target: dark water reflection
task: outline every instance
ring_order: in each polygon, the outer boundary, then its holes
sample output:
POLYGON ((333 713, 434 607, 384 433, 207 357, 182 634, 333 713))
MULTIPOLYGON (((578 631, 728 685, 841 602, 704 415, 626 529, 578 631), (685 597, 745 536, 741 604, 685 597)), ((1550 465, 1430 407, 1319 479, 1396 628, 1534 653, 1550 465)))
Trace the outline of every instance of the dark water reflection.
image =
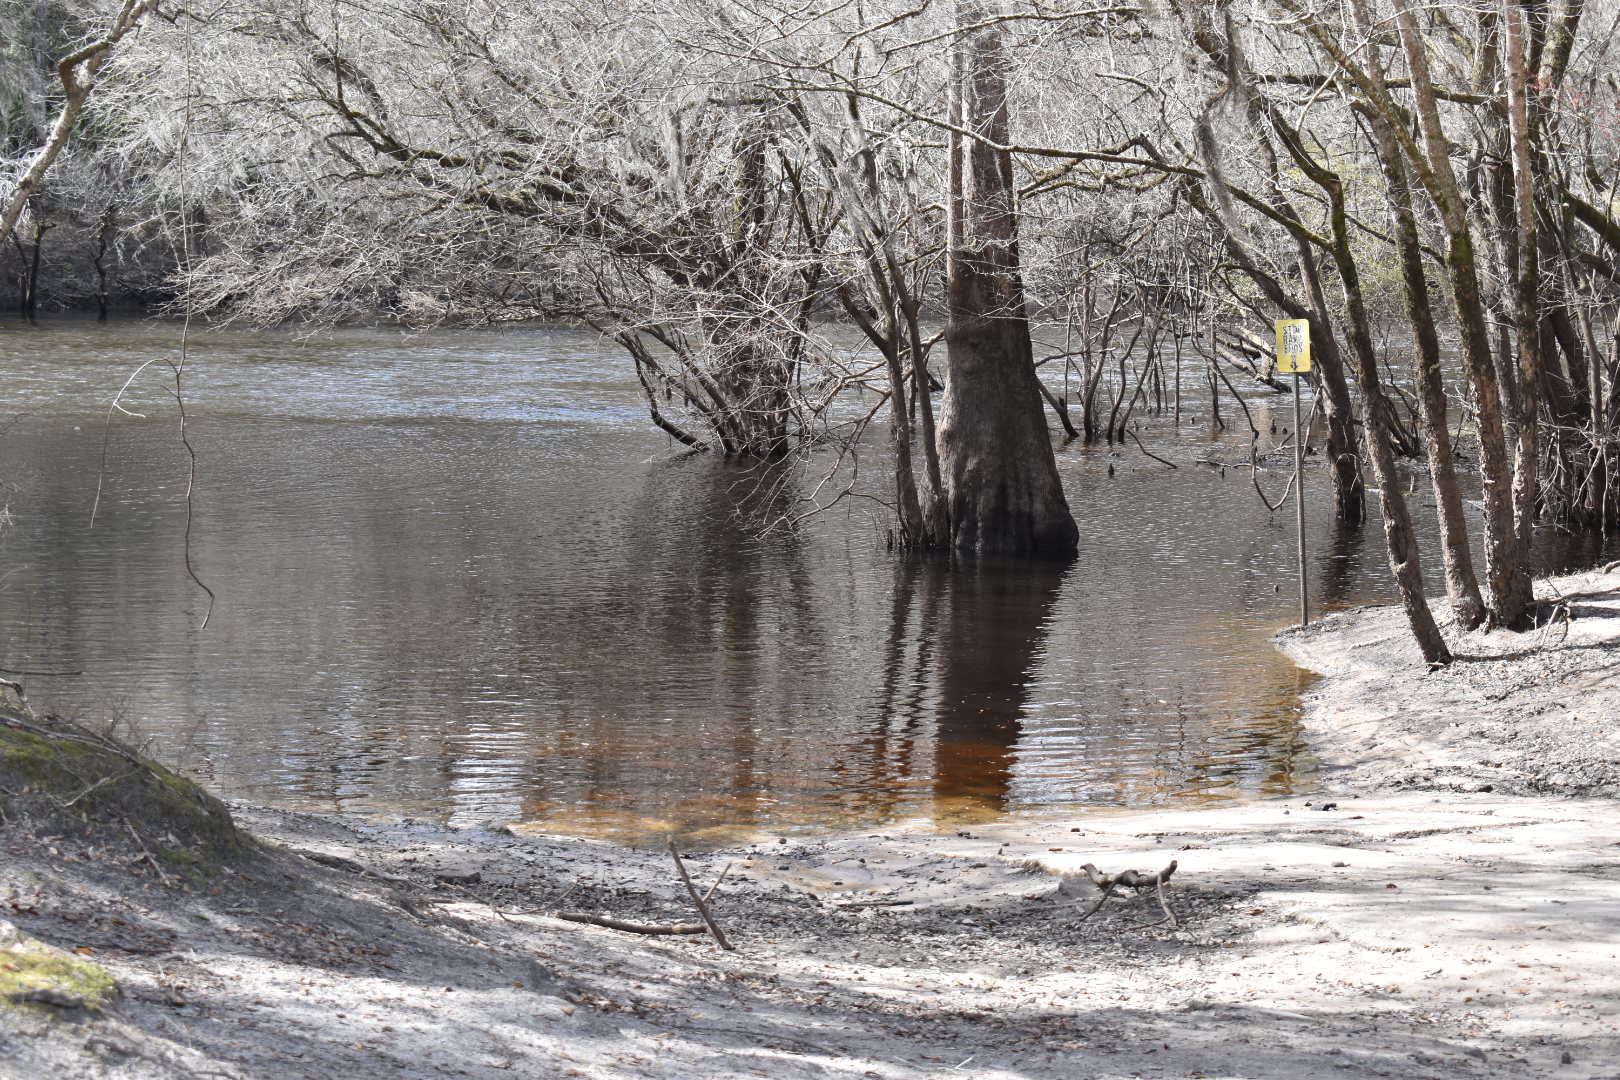
MULTIPOLYGON (((219 597, 211 622, 184 571, 184 461, 158 364, 139 377, 111 429, 104 475, 102 421, 110 397, 140 362, 173 356, 172 326, 63 323, 0 329, 0 354, 14 393, 0 420, 1 501, 13 519, 0 533, 0 668, 80 674, 25 676, 36 703, 89 718, 119 718, 167 757, 233 796, 292 806, 425 816, 462 823, 521 819, 555 830, 637 837, 874 824, 918 815, 944 822, 1287 792, 1308 766, 1296 733, 1297 691, 1308 679, 1269 646, 1270 633, 1293 620, 1291 515, 1271 522, 1240 472, 1193 465, 1196 455, 1242 460, 1247 450, 1195 426, 1143 435, 1184 467, 1171 471, 1139 455, 1065 449, 1061 464, 1085 543, 1081 561, 1064 569, 1001 565, 956 568, 889 557, 868 504, 852 502, 795 529, 760 530, 798 505, 755 501, 747 471, 707 458, 677 458, 647 424, 619 357, 589 335, 545 330, 423 335, 356 330, 306 342, 287 334, 198 334, 186 377, 192 436, 200 456, 192 560, 219 597), (104 493, 96 526, 88 524, 99 475, 104 493)), ((1313 576, 1329 606, 1388 599, 1377 533, 1337 534, 1321 498, 1312 505, 1313 576)), ((1591 548, 1552 554, 1571 562, 1598 557, 1591 548)))

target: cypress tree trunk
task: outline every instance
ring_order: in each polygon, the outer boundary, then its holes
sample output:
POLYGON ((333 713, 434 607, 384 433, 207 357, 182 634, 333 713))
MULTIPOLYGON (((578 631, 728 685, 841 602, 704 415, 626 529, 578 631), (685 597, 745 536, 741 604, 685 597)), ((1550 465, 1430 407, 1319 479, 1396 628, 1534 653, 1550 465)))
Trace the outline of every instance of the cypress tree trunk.
MULTIPOLYGON (((953 49, 952 123, 981 138, 951 132, 950 163, 946 390, 938 434, 951 543, 956 552, 1070 558, 1076 552, 1078 531, 1061 489, 1034 368, 1019 263, 1016 198, 1009 155, 979 140, 1005 145, 1009 134, 1005 62, 998 31, 992 27, 962 33, 953 49)), ((969 0, 956 5, 963 26, 983 21, 985 7, 969 0)))

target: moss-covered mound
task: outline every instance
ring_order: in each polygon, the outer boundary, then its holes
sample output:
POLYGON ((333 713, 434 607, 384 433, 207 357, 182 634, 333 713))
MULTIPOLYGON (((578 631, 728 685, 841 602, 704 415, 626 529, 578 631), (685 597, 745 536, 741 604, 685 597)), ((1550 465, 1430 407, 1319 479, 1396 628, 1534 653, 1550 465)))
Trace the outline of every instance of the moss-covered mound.
POLYGON ((118 987, 111 975, 97 964, 83 957, 54 947, 24 934, 8 922, 0 919, 0 1007, 26 1008, 31 1006, 47 1011, 64 1008, 99 1009, 118 993, 118 987))
POLYGON ((63 834, 121 836, 124 843, 143 847, 166 871, 188 876, 203 873, 246 851, 250 841, 236 830, 226 807, 195 784, 114 739, 57 718, 0 710, 0 817, 7 825, 25 827, 37 835, 63 834))

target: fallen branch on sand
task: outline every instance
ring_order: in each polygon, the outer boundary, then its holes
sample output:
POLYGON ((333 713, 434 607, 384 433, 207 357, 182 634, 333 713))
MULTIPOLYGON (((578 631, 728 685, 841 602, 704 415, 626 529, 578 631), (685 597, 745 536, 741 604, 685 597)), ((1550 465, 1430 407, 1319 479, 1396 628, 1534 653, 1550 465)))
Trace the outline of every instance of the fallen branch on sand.
POLYGON ((704 894, 699 895, 672 838, 669 842, 669 849, 680 877, 703 919, 701 924, 646 924, 600 915, 578 912, 557 912, 554 917, 564 921, 599 926, 624 932, 645 935, 689 936, 710 933, 718 944, 729 951, 734 949, 712 917, 707 905, 734 865, 729 862, 715 881, 704 894))
MULTIPOLYGON (((1173 926, 1180 926, 1167 901, 1164 887, 1177 868, 1178 860, 1172 860, 1165 868, 1157 873, 1147 874, 1134 870, 1126 870, 1118 874, 1103 874, 1093 863, 1086 863, 1082 867, 1088 878, 1101 893, 1096 903, 1077 920, 1083 922, 1098 911, 1114 893, 1116 889, 1128 888, 1136 890, 1138 896, 1144 889, 1153 888, 1166 917, 1162 922, 1167 921, 1173 926)), ((1158 922, 1143 925, 1158 925, 1158 922)))
POLYGON ((636 934, 651 935, 694 935, 703 934, 707 928, 702 924, 641 924, 609 917, 577 912, 558 912, 555 917, 562 920, 577 923, 594 925, 636 934))
MULTIPOLYGON (((687 871, 673 837, 668 841, 668 849, 672 856, 678 873, 689 895, 714 939, 726 951, 735 951, 733 947, 710 913, 705 896, 700 896, 687 871)), ((709 895, 713 894, 714 889, 710 888, 709 895)), ((723 871, 721 881, 726 875, 723 871)), ((720 883, 717 879, 715 889, 720 883)))

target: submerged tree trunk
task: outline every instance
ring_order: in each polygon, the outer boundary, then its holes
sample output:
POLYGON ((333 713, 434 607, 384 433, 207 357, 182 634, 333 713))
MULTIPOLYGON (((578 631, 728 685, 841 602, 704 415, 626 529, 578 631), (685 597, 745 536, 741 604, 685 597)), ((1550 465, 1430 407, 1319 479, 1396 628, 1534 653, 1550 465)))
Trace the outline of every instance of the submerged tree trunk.
MULTIPOLYGON (((818 158, 835 183, 842 225, 856 242, 864 272, 862 289, 852 279, 835 282, 833 292, 844 312, 884 357, 888 381, 898 534, 892 542, 904 551, 930 551, 946 546, 947 532, 927 363, 928 346, 919 321, 919 289, 926 286, 927 271, 911 264, 896 250, 894 223, 886 218, 877 157, 867 140, 858 98, 847 101, 848 126, 842 134, 859 149, 844 161, 833 143, 819 139, 806 110, 796 104, 793 111, 807 139, 813 140, 818 158), (923 460, 923 477, 919 486, 916 467, 917 450, 923 460), (921 440, 914 438, 920 425, 921 440)), ((802 220, 814 214, 797 172, 789 172, 802 220)))
POLYGON ((109 202, 102 213, 97 232, 97 247, 91 259, 97 280, 96 298, 98 307, 98 321, 105 322, 108 318, 110 301, 106 258, 117 228, 116 203, 109 202))
MULTIPOLYGON (((947 359, 946 389, 938 435, 951 542, 957 552, 1070 558, 1076 552, 1078 531, 1061 489, 1035 372, 1019 264, 1016 197, 1009 154, 983 142, 1006 144, 1009 131, 1005 61, 997 28, 964 31, 954 47, 952 122, 978 139, 953 129, 950 138, 947 359)), ((956 6, 962 26, 983 22, 983 5, 965 0, 956 6)))

